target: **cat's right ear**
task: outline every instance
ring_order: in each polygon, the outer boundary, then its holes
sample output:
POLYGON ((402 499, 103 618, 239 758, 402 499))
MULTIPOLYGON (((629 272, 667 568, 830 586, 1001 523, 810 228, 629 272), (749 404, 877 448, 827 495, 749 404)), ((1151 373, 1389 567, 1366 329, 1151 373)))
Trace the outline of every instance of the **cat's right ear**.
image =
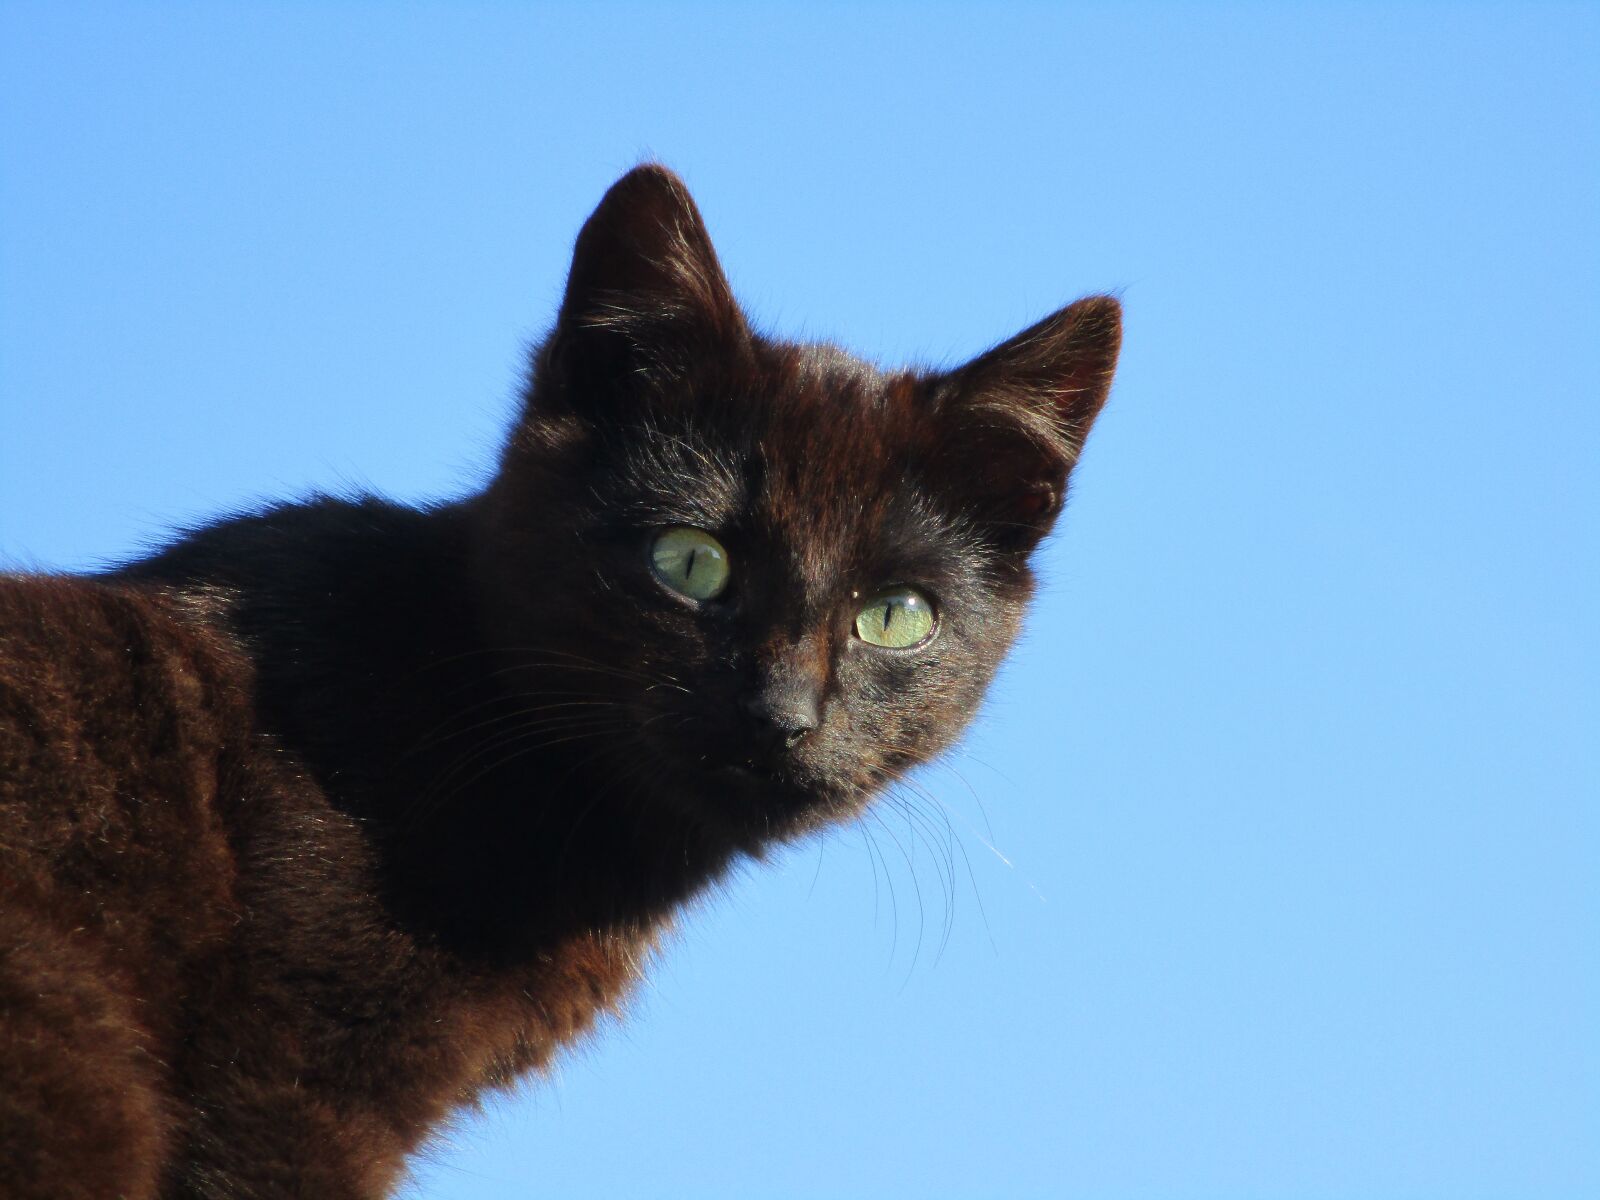
POLYGON ((1067 480, 1090 429, 1108 396, 1121 344, 1121 308, 1116 298, 1099 294, 1070 304, 942 379, 946 436, 945 459, 954 479, 970 491, 972 507, 995 541, 1007 549, 1029 550, 1051 527, 1064 499, 1067 480))
POLYGON ((645 164, 630 171, 611 187, 579 233, 564 299, 554 333, 544 349, 540 370, 551 375, 569 407, 579 409, 619 394, 634 395, 642 389, 658 392, 682 377, 698 362, 727 360, 749 354, 750 332, 722 269, 700 213, 682 180, 661 165, 645 164))

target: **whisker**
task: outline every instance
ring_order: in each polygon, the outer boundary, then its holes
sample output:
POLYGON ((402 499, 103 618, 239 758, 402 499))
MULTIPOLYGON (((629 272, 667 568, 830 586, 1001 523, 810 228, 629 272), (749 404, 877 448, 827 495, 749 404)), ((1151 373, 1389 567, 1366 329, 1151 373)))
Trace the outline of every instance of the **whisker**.
MULTIPOLYGON (((578 699, 520 708, 491 717, 458 730, 450 731, 446 729, 449 722, 442 723, 412 747, 408 753, 415 753, 494 725, 516 720, 522 720, 539 713, 580 708, 601 708, 624 709, 623 702, 610 699, 578 699)), ((537 696, 541 693, 527 693, 528 696, 537 696)))
POLYGON ((553 747, 578 738, 625 732, 628 727, 626 722, 593 714, 568 714, 561 716, 554 716, 490 737, 457 759, 433 781, 408 814, 410 820, 433 813, 446 800, 460 793, 482 778, 526 753, 553 747), (485 758, 513 745, 520 747, 510 755, 496 760, 452 788, 448 785, 485 758), (569 735, 553 740, 546 736, 553 733, 569 735))

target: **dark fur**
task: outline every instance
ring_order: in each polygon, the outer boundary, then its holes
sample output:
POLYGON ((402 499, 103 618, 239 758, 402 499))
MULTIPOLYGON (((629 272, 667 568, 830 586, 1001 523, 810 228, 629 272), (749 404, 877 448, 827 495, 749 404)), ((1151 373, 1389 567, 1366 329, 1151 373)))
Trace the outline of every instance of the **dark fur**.
POLYGON ((18 577, 0 582, 0 1189, 5 1198, 380 1197, 429 1130, 478 1091, 539 1067, 623 998, 674 911, 743 855, 858 812, 883 785, 946 747, 963 728, 1015 633, 1032 585, 1026 559, 1058 511, 1068 472, 1109 384, 1118 345, 1118 307, 1106 297, 1080 301, 953 374, 882 373, 831 348, 777 343, 752 333, 731 296, 692 200, 669 172, 643 166, 616 184, 580 235, 566 298, 495 479, 481 495, 422 513, 380 501, 319 499, 209 526, 129 568, 96 578, 18 577), (675 524, 715 530, 735 565, 728 595, 698 607, 666 592, 646 566, 653 531, 675 524), (940 632, 925 649, 885 652, 851 636, 860 593, 910 582, 937 598, 940 632), (791 748, 773 731, 800 708, 820 724, 791 748))

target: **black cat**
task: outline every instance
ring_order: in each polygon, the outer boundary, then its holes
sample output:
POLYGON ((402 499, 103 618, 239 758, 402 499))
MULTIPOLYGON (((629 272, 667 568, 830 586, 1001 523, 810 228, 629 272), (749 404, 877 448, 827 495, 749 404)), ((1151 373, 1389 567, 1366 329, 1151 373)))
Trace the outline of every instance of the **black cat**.
POLYGON ((557 326, 537 352, 524 407, 487 491, 425 512, 380 501, 318 499, 204 527, 155 556, 98 578, 14 577, 0 583, 0 1194, 8 1198, 379 1198, 401 1177, 405 1157, 453 1107, 546 1061, 623 998, 676 909, 741 857, 859 812, 883 787, 958 737, 1016 633, 1032 586, 1027 557, 1058 514, 1069 472, 1111 382, 1121 329, 1114 299, 1083 299, 952 373, 880 372, 832 347, 782 344, 753 332, 732 296, 693 201, 669 171, 645 165, 616 183, 581 232, 557 326))

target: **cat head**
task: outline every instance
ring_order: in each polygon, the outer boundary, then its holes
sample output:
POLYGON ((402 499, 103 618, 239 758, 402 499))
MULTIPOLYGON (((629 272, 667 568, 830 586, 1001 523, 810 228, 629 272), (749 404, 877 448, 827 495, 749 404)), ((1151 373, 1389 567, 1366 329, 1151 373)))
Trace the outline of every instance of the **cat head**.
POLYGON ((1111 383, 1120 337, 1119 304, 1107 296, 1082 299, 951 372, 882 371, 833 347, 774 341, 753 330, 732 294, 695 203, 674 174, 650 164, 622 177, 581 230, 556 327, 537 353, 524 409, 487 498, 488 626, 524 682, 537 674, 541 706, 528 720, 548 744, 583 755, 598 784, 748 850, 856 812, 883 786, 947 747, 965 728, 1017 630, 1033 584, 1027 559, 1059 513, 1069 473, 1111 383))

